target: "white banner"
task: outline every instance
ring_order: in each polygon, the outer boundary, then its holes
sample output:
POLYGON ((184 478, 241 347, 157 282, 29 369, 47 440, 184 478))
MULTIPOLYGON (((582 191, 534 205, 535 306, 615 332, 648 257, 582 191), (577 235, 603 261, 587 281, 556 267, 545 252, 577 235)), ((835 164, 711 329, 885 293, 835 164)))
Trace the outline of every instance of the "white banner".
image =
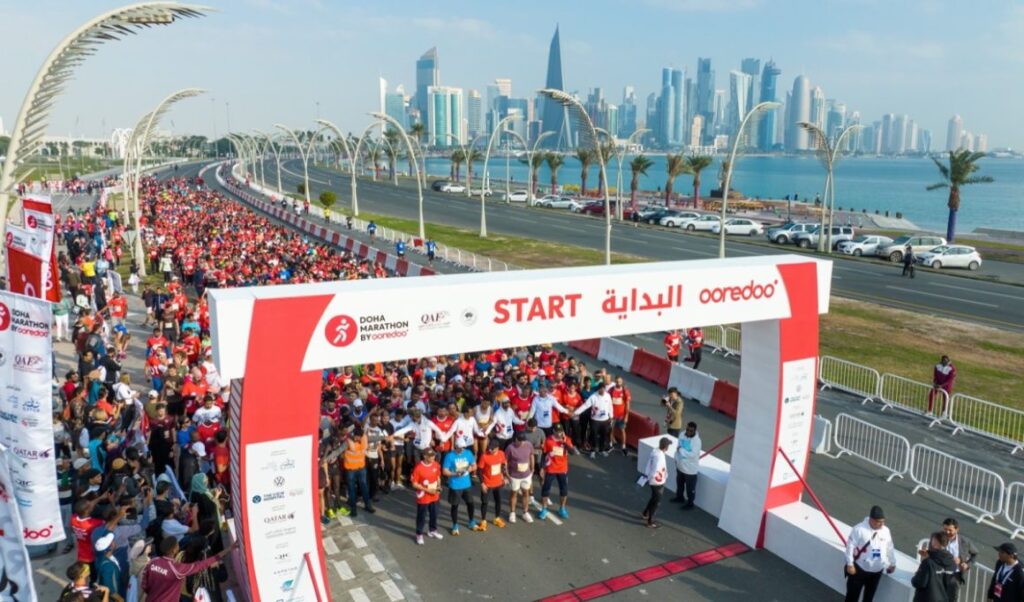
POLYGON ((0 413, 0 443, 8 447, 10 458, 9 466, 14 486, 14 493, 21 514, 26 544, 42 545, 65 540, 60 511, 57 487, 52 418, 52 374, 51 303, 0 290, 0 413))
POLYGON ((24 541, 22 524, 14 494, 13 480, 8 469, 8 461, 15 461, 7 450, 0 446, 0 601, 36 600, 31 573, 31 565, 24 541))

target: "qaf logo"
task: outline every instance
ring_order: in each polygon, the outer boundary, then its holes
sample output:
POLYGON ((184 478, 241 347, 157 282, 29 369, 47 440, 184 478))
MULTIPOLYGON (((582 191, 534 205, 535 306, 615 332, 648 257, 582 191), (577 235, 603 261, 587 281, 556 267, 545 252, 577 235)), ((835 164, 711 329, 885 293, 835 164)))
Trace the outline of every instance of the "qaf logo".
POLYGON ((327 340, 332 346, 339 347, 346 347, 356 340, 358 332, 358 325, 355 319, 347 315, 342 314, 333 317, 327 323, 324 333, 327 340))
POLYGON ((419 331, 446 328, 450 326, 450 312, 444 310, 420 314, 418 327, 419 331))
POLYGON ((16 354, 14 357, 14 368, 23 372, 38 373, 42 373, 44 365, 44 361, 41 356, 24 354, 16 354))

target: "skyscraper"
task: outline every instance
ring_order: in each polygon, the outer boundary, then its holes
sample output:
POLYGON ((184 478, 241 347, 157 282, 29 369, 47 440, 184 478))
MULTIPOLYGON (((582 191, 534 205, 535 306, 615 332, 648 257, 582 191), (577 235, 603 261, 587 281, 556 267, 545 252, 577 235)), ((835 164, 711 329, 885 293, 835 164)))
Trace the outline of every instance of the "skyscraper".
MULTIPOLYGON (((545 97, 542 100, 542 125, 544 133, 550 131, 556 133, 543 141, 544 148, 560 148, 571 144, 571 137, 568 125, 565 118, 567 110, 560 103, 545 97)), ((550 44, 545 88, 552 89, 564 90, 564 86, 560 50, 559 28, 557 26, 550 44)))
POLYGON ((673 143, 674 121, 675 91, 672 85, 672 69, 663 67, 662 72, 661 92, 658 99, 656 128, 654 128, 658 142, 664 147, 668 147, 673 143))
POLYGON ((440 86, 439 73, 439 65, 436 47, 432 47, 419 58, 416 63, 416 106, 419 111, 422 120, 428 113, 428 88, 431 86, 440 86))
POLYGON ((829 99, 827 102, 829 109, 826 117, 825 132, 828 138, 832 140, 837 138, 845 126, 846 118, 846 105, 833 99, 829 99))
POLYGON ((619 108, 619 126, 617 135, 622 138, 628 138, 637 128, 637 98, 633 86, 627 86, 624 88, 622 104, 619 108))
POLYGON ((796 123, 810 121, 811 115, 811 103, 810 82, 806 76, 801 75, 795 78, 788 107, 790 113, 788 122, 786 141, 787 150, 794 151, 805 151, 809 149, 809 133, 796 123))
POLYGON ((430 86, 427 93, 428 99, 427 124, 429 144, 440 147, 447 147, 465 142, 462 129, 463 119, 463 90, 459 88, 443 86, 430 86))
POLYGON ((698 58, 697 77, 697 105, 696 112, 704 117, 704 144, 710 144, 713 138, 714 132, 711 126, 714 122, 715 74, 711 67, 711 58, 698 58))
MULTIPOLYGON (((395 119, 400 125, 403 130, 408 128, 406 103, 404 87, 400 84, 394 92, 385 93, 384 111, 387 115, 395 119)), ((395 126, 389 124, 388 129, 395 129, 395 126)))
POLYGON ((819 128, 824 131, 826 126, 827 109, 825 96, 823 91, 820 86, 816 86, 812 91, 811 95, 810 116, 810 121, 819 128))
POLYGON ((891 132, 890 145, 889 152, 893 154, 903 154, 907 148, 907 138, 909 123, 909 119, 907 115, 900 115, 895 118, 891 132))
POLYGON ((472 89, 468 91, 467 102, 467 132, 470 139, 474 138, 480 134, 483 130, 482 120, 483 112, 483 105, 482 98, 478 90, 472 89))
POLYGON ((974 146, 974 150, 978 152, 987 152, 988 145, 987 136, 986 134, 978 134, 975 138, 974 146))
POLYGON ((894 152, 892 142, 896 116, 890 113, 882 116, 880 132, 880 152, 884 154, 890 154, 894 152))
MULTIPOLYGON (((775 102, 777 94, 777 78, 782 72, 770 59, 764 66, 760 81, 760 93, 759 102, 775 102)), ((758 147, 763 153, 771 150, 774 146, 776 134, 776 119, 773 113, 779 109, 773 109, 758 123, 758 147)))
POLYGON ((731 138, 739 132, 740 123, 748 111, 749 97, 751 86, 751 75, 740 71, 730 71, 730 82, 728 108, 728 115, 725 121, 727 128, 726 132, 731 138))
POLYGON ((672 102, 671 106, 672 118, 671 144, 676 145, 681 144, 683 140, 684 98, 684 72, 680 69, 671 69, 671 75, 670 82, 672 90, 672 102))
POLYGON ((959 115, 955 115, 948 121, 946 148, 946 150, 956 150, 960 147, 963 131, 963 121, 959 115))
POLYGON ((747 106, 745 107, 744 114, 752 109, 754 105, 758 103, 758 97, 760 86, 760 80, 761 63, 760 59, 750 58, 746 58, 741 61, 741 67, 740 71, 750 76, 750 82, 747 94, 747 106))

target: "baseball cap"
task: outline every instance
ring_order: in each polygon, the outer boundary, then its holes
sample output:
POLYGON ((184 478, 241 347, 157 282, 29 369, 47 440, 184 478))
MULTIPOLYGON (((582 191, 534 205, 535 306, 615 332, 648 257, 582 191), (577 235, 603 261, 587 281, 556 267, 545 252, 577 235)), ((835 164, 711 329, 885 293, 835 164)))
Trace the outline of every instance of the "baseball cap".
POLYGON ((871 508, 869 515, 870 518, 876 520, 885 520, 885 515, 883 510, 880 506, 876 505, 871 508))
POLYGON ((117 458, 112 461, 111 466, 112 470, 116 471, 123 469, 126 465, 126 461, 122 458, 117 458))
POLYGON ((1010 542, 1005 542, 994 548, 998 551, 1003 552, 1013 556, 1017 556, 1018 552, 1017 548, 1014 543, 1010 542))
POLYGON ((90 464, 89 460, 85 458, 76 458, 72 463, 73 468, 76 470, 80 470, 84 467, 90 464))
POLYGON ((96 551, 104 552, 110 548, 113 544, 115 537, 113 533, 109 533, 97 539, 95 546, 96 551))
POLYGON ((155 398, 159 397, 159 393, 155 390, 150 390, 148 394, 149 398, 155 398))

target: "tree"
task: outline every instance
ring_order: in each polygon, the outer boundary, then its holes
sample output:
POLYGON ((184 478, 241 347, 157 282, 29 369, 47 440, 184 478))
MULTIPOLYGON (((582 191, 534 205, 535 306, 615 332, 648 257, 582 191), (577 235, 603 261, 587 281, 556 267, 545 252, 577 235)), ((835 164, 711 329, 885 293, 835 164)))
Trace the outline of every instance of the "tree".
POLYGON ((580 148, 576 152, 575 156, 580 161, 581 167, 581 197, 587 196, 587 181, 589 168, 594 161, 596 157, 593 150, 580 148))
POLYGON ((705 155, 691 155, 686 158, 689 173, 693 175, 693 206, 695 209, 699 206, 700 196, 700 186, 701 184, 700 175, 703 170, 711 165, 713 161, 713 157, 705 155))
POLYGON ((337 200, 337 195, 333 192, 328 190, 320 193, 319 198, 319 202, 324 208, 328 210, 335 204, 337 200))
POLYGON ((397 160, 401 155, 401 153, 397 146, 385 144, 381 150, 387 159, 389 172, 389 176, 397 186, 397 179, 396 164, 397 160))
POLYGON ((373 170, 372 177, 373 181, 376 181, 379 177, 381 152, 378 144, 370 144, 366 149, 367 161, 370 162, 373 170))
POLYGON ((532 190, 531 188, 530 192, 531 195, 535 200, 538 186, 538 175, 539 169, 544 163, 546 159, 545 153, 535 152, 531 155, 529 168, 531 173, 532 190))
POLYGON ((424 123, 418 122, 412 125, 409 130, 408 135, 412 137, 418 141, 422 143, 426 133, 426 129, 424 123))
POLYGON ((944 181, 926 187, 928 191, 944 188, 949 188, 947 204, 949 211, 947 223, 947 233, 946 238, 949 243, 953 243, 955 238, 957 212, 961 203, 960 188, 967 185, 982 183, 990 183, 995 180, 990 176, 972 176, 979 168, 977 162, 987 154, 983 152, 975 152, 965 149, 961 149, 948 152, 948 164, 944 164, 936 157, 932 157, 944 181))
POLYGON ((544 155, 544 159, 549 169, 551 176, 551 188, 552 194, 555 194, 558 188, 557 172, 564 165, 565 159, 560 153, 549 152, 544 155))
POLYGON ((296 189, 297 193, 301 195, 305 195, 306 191, 305 184, 303 183, 298 183, 296 189))
POLYGON ((637 193, 639 185, 639 179, 641 175, 646 175, 649 168, 653 166, 653 161, 649 158, 642 154, 633 158, 630 163, 630 167, 632 175, 630 184, 631 194, 631 208, 635 213, 637 206, 637 193))
POLYGON ((471 188, 473 179, 473 171, 474 163, 483 160, 483 153, 478 149, 472 148, 468 148, 464 157, 467 167, 467 171, 466 184, 467 190, 471 188))
POLYGON ((450 178, 455 181, 459 181, 461 172, 460 166, 464 162, 465 158, 464 154, 461 148, 460 149, 456 149, 451 153, 450 160, 451 165, 450 170, 450 178))
MULTIPOLYGON (((615 146, 611 142, 602 144, 598 148, 598 152, 602 162, 606 167, 606 172, 608 163, 615 154, 615 146)), ((604 188, 606 184, 604 180, 604 173, 599 169, 598 178, 599 176, 598 196, 602 196, 604 193, 604 188)))
POLYGON ((665 186, 665 206, 668 208, 674 188, 674 180, 679 176, 688 173, 689 168, 684 156, 681 153, 676 155, 668 155, 666 168, 667 178, 665 186))

